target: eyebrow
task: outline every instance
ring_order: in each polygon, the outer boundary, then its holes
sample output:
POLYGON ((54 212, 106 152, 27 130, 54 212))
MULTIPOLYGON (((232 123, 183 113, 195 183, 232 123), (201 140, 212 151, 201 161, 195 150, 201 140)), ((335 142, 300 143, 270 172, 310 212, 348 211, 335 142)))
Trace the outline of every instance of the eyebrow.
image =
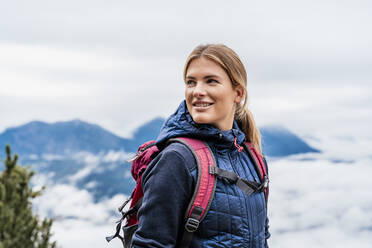
MULTIPOLYGON (((207 75, 202 78, 204 79, 215 78, 219 78, 219 76, 211 74, 212 75, 207 75)), ((195 77, 191 76, 186 76, 186 79, 197 79, 195 77)))

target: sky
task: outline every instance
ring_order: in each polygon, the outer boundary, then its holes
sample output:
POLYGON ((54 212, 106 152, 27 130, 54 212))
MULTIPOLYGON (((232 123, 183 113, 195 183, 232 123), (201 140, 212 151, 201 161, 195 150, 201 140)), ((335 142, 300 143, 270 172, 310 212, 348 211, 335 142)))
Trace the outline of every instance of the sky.
POLYGON ((208 43, 223 43, 235 50, 240 56, 248 72, 248 106, 252 111, 259 126, 270 125, 281 125, 305 137, 322 137, 326 135, 339 138, 371 139, 370 126, 372 118, 372 33, 369 26, 372 22, 371 1, 354 0, 298 1, 293 0, 273 1, 119 1, 113 0, 24 1, 16 0, 1 3, 0 14, 0 133, 9 127, 21 125, 33 120, 52 122, 79 119, 97 124, 123 137, 129 137, 136 127, 158 116, 166 117, 175 110, 184 97, 184 86, 182 75, 185 59, 196 45, 208 43))

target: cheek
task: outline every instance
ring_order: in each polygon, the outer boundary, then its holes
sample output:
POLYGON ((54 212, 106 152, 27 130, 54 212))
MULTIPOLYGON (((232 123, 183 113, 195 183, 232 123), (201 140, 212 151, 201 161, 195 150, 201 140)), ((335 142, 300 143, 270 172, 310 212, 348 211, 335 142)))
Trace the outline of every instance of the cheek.
POLYGON ((185 98, 187 105, 189 103, 191 94, 190 95, 190 91, 186 89, 185 92, 185 98))
POLYGON ((234 95, 229 93, 224 92, 226 93, 222 94, 221 93, 218 97, 218 101, 220 104, 218 105, 221 110, 222 111, 227 112, 225 111, 230 111, 235 105, 236 104, 234 95))
POLYGON ((185 91, 185 95, 186 105, 187 108, 190 112, 191 99, 192 101, 191 96, 191 94, 189 90, 186 89, 185 91))
POLYGON ((186 87, 185 92, 185 99, 187 99, 190 94, 188 89, 186 87))

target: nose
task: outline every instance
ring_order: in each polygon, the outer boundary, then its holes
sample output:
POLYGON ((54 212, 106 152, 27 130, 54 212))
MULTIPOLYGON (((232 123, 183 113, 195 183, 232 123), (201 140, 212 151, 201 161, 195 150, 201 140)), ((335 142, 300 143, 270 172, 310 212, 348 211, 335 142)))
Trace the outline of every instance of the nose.
POLYGON ((193 96, 196 97, 200 97, 205 95, 205 88, 203 84, 204 83, 197 82, 194 88, 193 92, 193 96))

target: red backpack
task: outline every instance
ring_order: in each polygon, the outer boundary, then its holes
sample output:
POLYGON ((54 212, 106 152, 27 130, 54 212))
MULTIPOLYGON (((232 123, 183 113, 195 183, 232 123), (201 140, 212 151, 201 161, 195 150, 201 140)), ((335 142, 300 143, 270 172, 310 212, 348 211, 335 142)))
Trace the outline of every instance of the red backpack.
MULTIPOLYGON (((268 197, 268 174, 266 161, 249 142, 245 142, 240 151, 244 148, 253 162, 257 173, 260 177, 260 182, 249 181, 239 177, 236 173, 221 169, 217 166, 212 152, 207 144, 201 140, 189 138, 180 137, 178 138, 170 139, 167 144, 178 142, 184 144, 192 153, 197 163, 198 173, 196 187, 191 200, 186 211, 185 228, 180 247, 189 247, 193 234, 197 229, 200 223, 206 215, 210 207, 215 191, 217 178, 223 178, 235 184, 244 192, 249 195, 255 192, 265 192, 266 204, 268 197)), ((133 233, 137 230, 138 224, 137 213, 142 203, 143 194, 142 183, 142 175, 150 163, 160 152, 156 146, 154 141, 148 141, 139 147, 138 151, 134 157, 127 162, 132 162, 131 172, 133 177, 136 182, 136 186, 131 195, 118 209, 122 216, 117 222, 116 233, 109 237, 105 237, 108 243, 114 238, 118 238, 122 241, 124 248, 129 248, 131 243, 133 233), (123 211, 124 207, 131 201, 129 210, 123 211), (126 219, 126 224, 121 229, 123 220, 126 219), (123 228, 123 237, 119 234, 123 228)))

